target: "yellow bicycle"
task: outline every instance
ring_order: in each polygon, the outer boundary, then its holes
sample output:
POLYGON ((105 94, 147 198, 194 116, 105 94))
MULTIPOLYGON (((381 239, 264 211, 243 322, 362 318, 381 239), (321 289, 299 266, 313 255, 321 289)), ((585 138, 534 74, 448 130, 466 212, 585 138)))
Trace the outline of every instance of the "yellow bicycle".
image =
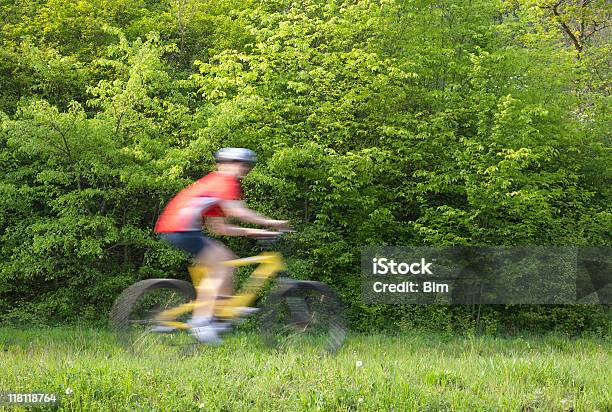
MULTIPOLYGON (((346 328, 343 303, 334 290, 322 282, 299 280, 277 276, 286 269, 283 258, 280 252, 265 251, 257 256, 227 261, 225 265, 235 267, 258 265, 235 296, 221 296, 215 304, 214 314, 216 325, 227 334, 234 330, 235 326, 253 313, 258 313, 261 333, 265 344, 272 347, 285 348, 290 345, 312 345, 330 352, 336 351, 342 344, 346 336, 346 328), (244 311, 244 307, 254 307, 257 303, 261 310, 244 311), (266 293, 267 286, 275 279, 277 285, 266 293)), ((206 268, 191 266, 189 270, 192 282, 175 279, 147 279, 135 283, 124 290, 113 305, 110 316, 111 327, 122 343, 139 352, 160 344, 177 346, 194 345, 196 340, 187 333, 191 327, 187 322, 191 312, 202 303, 196 300, 195 288, 206 276, 206 268), (153 331, 163 325, 171 333, 158 333, 153 331)), ((257 241, 263 249, 271 249, 281 237, 273 239, 261 239, 257 241)))

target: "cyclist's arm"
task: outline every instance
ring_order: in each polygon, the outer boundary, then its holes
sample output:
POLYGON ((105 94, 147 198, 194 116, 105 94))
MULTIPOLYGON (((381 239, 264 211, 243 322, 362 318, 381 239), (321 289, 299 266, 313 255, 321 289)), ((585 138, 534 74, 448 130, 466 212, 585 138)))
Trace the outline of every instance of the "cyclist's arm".
POLYGON ((205 222, 207 229, 215 234, 227 236, 272 236, 277 235, 277 232, 269 231, 261 229, 246 228, 234 225, 227 224, 225 218, 221 217, 208 217, 205 222))

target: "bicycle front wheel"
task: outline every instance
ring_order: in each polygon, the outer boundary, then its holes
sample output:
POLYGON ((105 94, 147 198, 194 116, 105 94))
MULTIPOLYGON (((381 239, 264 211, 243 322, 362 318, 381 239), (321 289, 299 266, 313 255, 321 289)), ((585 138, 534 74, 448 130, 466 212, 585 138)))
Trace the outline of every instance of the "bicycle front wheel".
POLYGON ((327 352, 334 352, 341 347, 345 339, 347 330, 344 315, 344 307, 342 301, 330 287, 320 282, 306 281, 291 281, 280 286, 271 293, 262 312, 262 335, 265 343, 269 346, 284 350, 290 347, 306 351, 310 347, 318 352, 321 348, 327 352))

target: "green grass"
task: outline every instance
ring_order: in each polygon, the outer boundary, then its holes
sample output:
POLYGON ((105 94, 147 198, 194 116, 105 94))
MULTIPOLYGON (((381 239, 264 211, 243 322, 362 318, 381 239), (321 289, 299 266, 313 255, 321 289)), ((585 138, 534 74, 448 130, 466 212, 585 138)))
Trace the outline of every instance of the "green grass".
POLYGON ((63 394, 60 410, 241 411, 308 411, 312 410, 417 411, 612 411, 611 341, 581 338, 572 340, 559 336, 524 338, 469 337, 419 333, 399 337, 352 335, 337 355, 322 357, 298 348, 281 354, 263 347, 257 335, 244 333, 231 336, 221 347, 200 346, 195 356, 180 356, 168 350, 161 350, 142 358, 135 357, 118 346, 112 336, 106 331, 73 328, 29 330, 0 328, 0 391, 43 391, 63 394))

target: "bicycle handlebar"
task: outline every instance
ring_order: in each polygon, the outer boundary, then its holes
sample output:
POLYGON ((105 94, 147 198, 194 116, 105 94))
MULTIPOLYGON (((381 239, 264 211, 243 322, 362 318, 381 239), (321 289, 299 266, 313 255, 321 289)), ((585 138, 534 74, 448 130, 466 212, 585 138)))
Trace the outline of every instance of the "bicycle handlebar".
POLYGON ((282 229, 278 231, 276 236, 256 236, 255 238, 258 245, 262 248, 268 248, 277 243, 288 233, 294 233, 296 230, 282 229))

